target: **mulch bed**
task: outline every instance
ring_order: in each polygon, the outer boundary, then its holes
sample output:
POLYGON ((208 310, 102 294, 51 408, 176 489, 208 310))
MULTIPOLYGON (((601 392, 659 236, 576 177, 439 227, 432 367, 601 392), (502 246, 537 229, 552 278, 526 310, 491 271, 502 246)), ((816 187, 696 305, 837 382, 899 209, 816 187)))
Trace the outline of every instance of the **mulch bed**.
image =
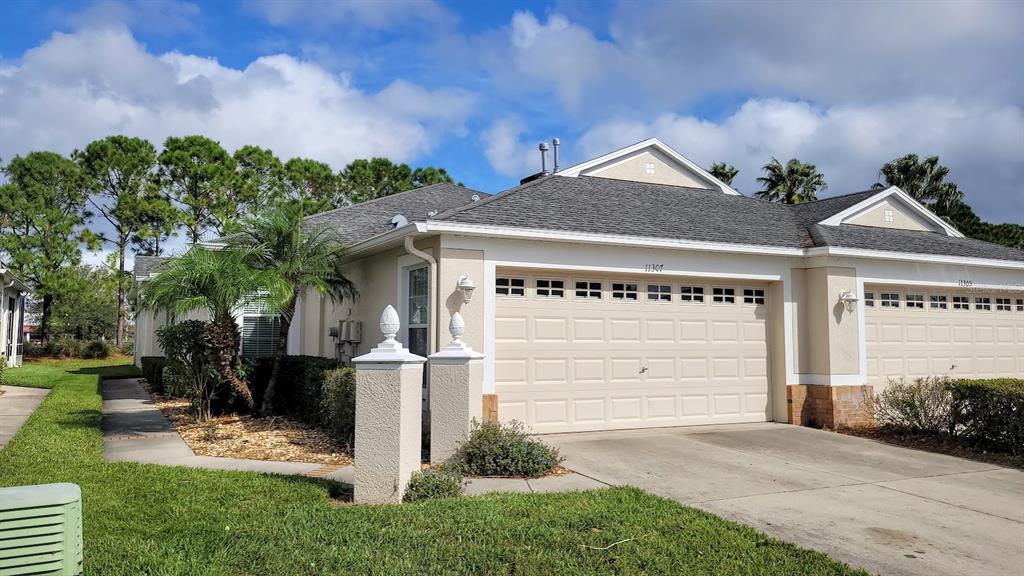
POLYGON ((1016 456, 1006 453, 986 450, 972 446, 963 440, 943 434, 917 431, 911 431, 887 427, 860 427, 839 429, 837 432, 870 439, 893 445, 954 456, 1001 466, 1024 469, 1024 456, 1016 456))
POLYGON ((345 466, 353 463, 350 455, 327 434, 316 428, 288 418, 279 416, 264 418, 249 416, 228 415, 218 416, 205 423, 197 423, 188 400, 158 395, 149 390, 155 404, 170 420, 186 443, 197 455, 273 461, 319 463, 329 465, 345 466))

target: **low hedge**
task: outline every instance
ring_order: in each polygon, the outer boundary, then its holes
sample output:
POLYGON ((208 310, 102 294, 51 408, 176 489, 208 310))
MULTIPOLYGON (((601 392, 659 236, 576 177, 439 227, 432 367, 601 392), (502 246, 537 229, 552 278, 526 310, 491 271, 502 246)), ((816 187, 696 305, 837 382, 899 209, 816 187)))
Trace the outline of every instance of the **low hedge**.
POLYGON ((166 359, 161 356, 145 356, 140 359, 141 363, 141 368, 143 376, 149 385, 158 393, 163 393, 164 389, 163 382, 163 374, 166 363, 166 359))
POLYGON ((1024 379, 1000 379, 978 380, 961 379, 949 383, 952 394, 952 428, 956 434, 975 444, 1017 455, 1024 454, 1024 379))
POLYGON ((522 423, 515 421, 506 423, 474 421, 469 437, 453 458, 453 465, 466 475, 474 476, 539 478, 549 473, 564 460, 556 448, 548 446, 540 440, 530 436, 522 423))

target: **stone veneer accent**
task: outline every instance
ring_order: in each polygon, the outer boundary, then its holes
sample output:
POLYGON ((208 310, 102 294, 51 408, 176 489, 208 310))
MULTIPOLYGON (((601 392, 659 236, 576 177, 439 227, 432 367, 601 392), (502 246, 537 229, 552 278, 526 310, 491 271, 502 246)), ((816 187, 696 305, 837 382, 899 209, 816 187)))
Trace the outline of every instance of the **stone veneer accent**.
POLYGON ((873 397, 873 387, 869 385, 856 386, 798 385, 787 385, 788 415, 789 423, 803 426, 837 428, 874 424, 874 418, 871 412, 869 400, 873 397))

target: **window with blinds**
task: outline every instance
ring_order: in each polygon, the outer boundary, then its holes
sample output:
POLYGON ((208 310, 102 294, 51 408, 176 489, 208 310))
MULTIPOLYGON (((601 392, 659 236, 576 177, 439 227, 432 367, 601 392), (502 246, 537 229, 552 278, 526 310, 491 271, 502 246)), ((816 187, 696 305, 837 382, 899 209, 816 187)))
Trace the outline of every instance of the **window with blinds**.
POLYGON ((273 355, 276 347, 277 339, 280 329, 280 320, 279 316, 263 315, 252 315, 248 314, 243 316, 241 355, 249 358, 268 357, 273 355))

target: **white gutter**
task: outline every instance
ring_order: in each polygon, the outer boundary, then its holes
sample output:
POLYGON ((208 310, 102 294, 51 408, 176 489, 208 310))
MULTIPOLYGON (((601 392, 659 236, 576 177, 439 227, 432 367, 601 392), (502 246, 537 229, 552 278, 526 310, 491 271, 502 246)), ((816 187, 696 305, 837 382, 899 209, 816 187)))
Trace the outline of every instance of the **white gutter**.
POLYGON ((878 250, 835 247, 826 246, 804 249, 805 256, 809 257, 822 256, 837 256, 889 260, 906 261, 942 264, 962 265, 1024 270, 1024 262, 983 258, 896 252, 878 250))
POLYGON ((437 319, 438 318, 437 309, 439 304, 438 283, 438 268, 436 259, 431 255, 418 249, 414 245, 415 235, 411 234, 404 235, 404 246, 407 252, 427 262, 429 270, 429 281, 428 292, 429 310, 428 349, 429 353, 433 353, 438 350, 436 346, 437 339, 436 334, 438 332, 437 319))

